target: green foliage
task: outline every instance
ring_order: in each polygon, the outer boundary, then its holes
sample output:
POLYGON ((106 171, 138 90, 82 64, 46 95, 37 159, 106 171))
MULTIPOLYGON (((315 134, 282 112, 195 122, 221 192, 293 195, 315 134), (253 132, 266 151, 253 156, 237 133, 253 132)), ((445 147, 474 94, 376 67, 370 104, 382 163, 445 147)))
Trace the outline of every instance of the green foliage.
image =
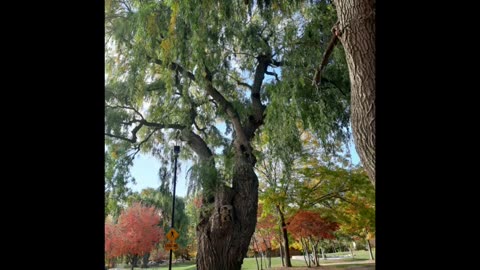
POLYGON ((213 165, 211 161, 200 161, 192 166, 187 172, 189 183, 188 181, 187 194, 195 195, 198 191, 199 193, 201 187, 205 197, 209 197, 213 196, 214 192, 221 186, 222 181, 219 179, 217 170, 213 165))
MULTIPOLYGON (((303 128, 312 130, 319 138, 323 148, 327 151, 335 152, 335 145, 337 141, 346 142, 350 139, 349 123, 350 107, 350 90, 348 74, 344 52, 340 46, 336 48, 323 73, 321 86, 318 88, 312 85, 312 80, 324 54, 332 34, 330 30, 336 21, 336 14, 329 1, 319 1, 311 4, 306 1, 272 1, 271 7, 283 6, 287 3, 293 4, 289 11, 296 10, 293 13, 281 8, 280 16, 287 18, 282 21, 284 25, 280 52, 285 66, 281 70, 281 80, 266 89, 271 105, 268 109, 267 122, 274 128, 265 128, 272 140, 282 142, 296 140, 287 132, 285 139, 282 133, 276 132, 275 126, 287 119, 296 119, 291 121, 297 124, 300 119, 303 128)), ((287 123, 280 130, 285 130, 287 123)), ((283 147, 281 142, 278 146, 283 147)), ((288 125, 293 128, 292 124, 288 125)))
POLYGON ((105 218, 110 215, 114 218, 115 222, 119 216, 122 209, 122 205, 126 202, 127 197, 131 191, 126 184, 130 182, 135 183, 135 179, 130 175, 129 168, 132 164, 129 158, 123 156, 117 157, 122 154, 118 151, 105 152, 105 218))
POLYGON ((342 232, 352 237, 358 237, 362 239, 368 239, 373 238, 376 230, 375 221, 375 191, 370 182, 365 172, 360 168, 356 170, 357 172, 357 177, 352 178, 352 189, 345 194, 344 200, 338 203, 337 210, 335 213, 336 218, 342 221, 341 232, 342 232))

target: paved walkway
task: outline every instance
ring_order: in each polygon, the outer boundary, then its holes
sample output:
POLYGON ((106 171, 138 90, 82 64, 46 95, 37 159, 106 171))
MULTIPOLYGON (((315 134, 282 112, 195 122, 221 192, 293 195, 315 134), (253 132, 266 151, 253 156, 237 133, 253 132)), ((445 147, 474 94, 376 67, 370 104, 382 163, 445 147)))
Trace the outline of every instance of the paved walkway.
POLYGON ((332 263, 328 263, 324 264, 320 263, 321 266, 337 265, 350 264, 370 264, 375 263, 375 260, 360 260, 356 261, 346 262, 332 263))

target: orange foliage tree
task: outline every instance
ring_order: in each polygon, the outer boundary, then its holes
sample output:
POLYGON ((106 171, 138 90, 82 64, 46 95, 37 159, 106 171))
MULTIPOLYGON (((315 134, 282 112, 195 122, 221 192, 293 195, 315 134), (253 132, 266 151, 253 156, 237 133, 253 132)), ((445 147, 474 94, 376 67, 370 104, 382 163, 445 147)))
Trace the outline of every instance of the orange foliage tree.
POLYGON ((153 207, 147 207, 143 206, 139 203, 134 203, 131 207, 122 212, 119 217, 117 224, 105 223, 105 251, 107 260, 122 256, 126 256, 133 269, 139 257, 148 255, 164 237, 163 229, 159 226, 161 217, 158 211, 153 207))
MULTIPOLYGON (((319 213, 311 211, 299 210, 293 217, 287 226, 288 230, 295 239, 300 242, 304 251, 304 256, 306 264, 310 267, 312 258, 316 266, 319 266, 318 249, 322 240, 327 239, 334 239, 334 232, 339 228, 338 224, 321 217, 319 213), (309 250, 313 251, 313 258, 310 257, 309 250)), ((323 255, 323 248, 322 253, 323 255)))

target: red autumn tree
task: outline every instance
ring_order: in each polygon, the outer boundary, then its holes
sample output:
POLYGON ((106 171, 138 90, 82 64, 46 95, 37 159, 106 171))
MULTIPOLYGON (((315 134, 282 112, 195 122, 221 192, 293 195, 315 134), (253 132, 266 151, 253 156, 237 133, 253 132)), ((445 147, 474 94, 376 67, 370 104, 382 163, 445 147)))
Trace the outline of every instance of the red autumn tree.
POLYGON ((105 225, 105 256, 108 263, 109 268, 110 268, 114 267, 113 263, 113 259, 119 256, 120 256, 120 254, 116 244, 114 244, 118 242, 118 237, 117 226, 114 224, 110 222, 106 222, 105 225))
MULTIPOLYGON (((309 253, 309 246, 313 253, 313 262, 319 267, 318 250, 320 242, 325 239, 334 239, 334 232, 340 227, 336 222, 332 222, 326 219, 321 217, 319 213, 311 211, 300 210, 291 220, 287 228, 294 238, 300 242, 304 250, 304 254, 306 263, 310 268, 311 264, 311 260, 310 256, 306 257, 309 253)), ((323 255, 323 248, 322 253, 323 255)))
POLYGON ((257 247, 253 247, 257 251, 264 251, 271 248, 271 242, 274 238, 276 232, 278 232, 278 228, 276 228, 276 220, 274 216, 269 213, 264 215, 263 210, 263 205, 259 203, 257 214, 257 221, 255 233, 256 239, 262 241, 256 241, 264 244, 260 245, 260 243, 258 246, 263 248, 258 249, 257 247))
POLYGON ((147 207, 143 206, 139 203, 135 203, 129 208, 122 212, 118 220, 118 224, 105 224, 105 250, 107 259, 122 256, 127 256, 128 261, 132 266, 132 270, 137 261, 140 256, 146 256, 163 238, 164 233, 160 225, 160 213, 153 207, 147 207))

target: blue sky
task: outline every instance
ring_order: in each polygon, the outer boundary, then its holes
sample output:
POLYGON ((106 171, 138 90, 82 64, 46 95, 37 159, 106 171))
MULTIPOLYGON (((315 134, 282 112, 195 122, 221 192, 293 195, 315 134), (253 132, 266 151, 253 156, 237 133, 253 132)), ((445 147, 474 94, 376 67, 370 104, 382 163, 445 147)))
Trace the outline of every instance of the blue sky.
MULTIPOLYGON (((132 176, 136 179, 136 185, 128 184, 135 191, 140 191, 143 189, 150 187, 155 188, 159 188, 160 182, 158 177, 158 173, 160 166, 160 162, 154 157, 150 155, 139 155, 135 158, 133 167, 131 168, 131 172, 132 176)), ((182 161, 182 166, 181 170, 177 171, 177 177, 176 196, 186 197, 187 189, 185 177, 186 172, 191 164, 192 163, 188 162, 182 161)))

